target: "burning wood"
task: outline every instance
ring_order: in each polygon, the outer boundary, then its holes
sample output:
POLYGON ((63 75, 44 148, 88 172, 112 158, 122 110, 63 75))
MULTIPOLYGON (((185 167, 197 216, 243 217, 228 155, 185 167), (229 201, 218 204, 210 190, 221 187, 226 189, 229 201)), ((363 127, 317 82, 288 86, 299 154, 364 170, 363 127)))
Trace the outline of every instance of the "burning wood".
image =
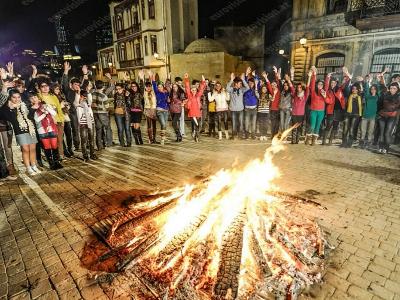
POLYGON ((116 255, 119 259, 117 270, 125 270, 125 274, 134 274, 155 298, 164 299, 260 299, 267 293, 272 293, 282 298, 295 299, 305 287, 320 282, 324 272, 326 251, 329 247, 318 224, 297 214, 294 208, 300 205, 311 205, 305 200, 274 191, 271 181, 279 175, 279 171, 272 163, 272 155, 284 148, 280 141, 274 140, 272 147, 268 149, 263 159, 251 161, 243 170, 222 170, 207 180, 197 185, 192 185, 159 194, 150 195, 145 201, 130 207, 125 213, 118 215, 108 227, 101 223, 101 231, 95 225, 94 230, 114 249, 106 255, 116 255))

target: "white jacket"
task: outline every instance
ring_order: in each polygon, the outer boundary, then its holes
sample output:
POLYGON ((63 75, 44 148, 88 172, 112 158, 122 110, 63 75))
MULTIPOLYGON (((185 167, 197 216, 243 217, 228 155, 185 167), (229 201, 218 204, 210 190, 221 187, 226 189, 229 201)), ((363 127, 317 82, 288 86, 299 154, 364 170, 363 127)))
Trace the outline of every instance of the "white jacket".
POLYGON ((228 103, 230 98, 228 93, 224 90, 222 90, 221 93, 219 93, 215 91, 212 93, 208 93, 208 98, 210 103, 211 102, 215 101, 216 103, 216 110, 217 112, 222 111, 227 111, 229 108, 228 103))
POLYGON ((93 128, 94 119, 93 112, 91 107, 92 101, 92 94, 88 93, 87 101, 80 101, 80 95, 76 94, 75 98, 74 105, 76 108, 77 113, 78 121, 80 125, 85 125, 87 124, 89 128, 93 128))

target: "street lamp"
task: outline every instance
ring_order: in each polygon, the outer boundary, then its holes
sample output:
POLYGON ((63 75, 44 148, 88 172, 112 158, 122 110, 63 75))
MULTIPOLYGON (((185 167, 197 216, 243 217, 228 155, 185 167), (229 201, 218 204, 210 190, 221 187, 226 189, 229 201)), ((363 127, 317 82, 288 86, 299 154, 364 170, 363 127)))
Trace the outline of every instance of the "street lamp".
POLYGON ((94 69, 98 68, 94 65, 92 67, 92 69, 96 70, 94 69))
POLYGON ((113 63, 109 62, 108 65, 110 68, 113 66, 113 63))
POLYGON ((303 80, 307 79, 306 78, 306 69, 308 58, 308 56, 309 46, 305 46, 307 45, 307 38, 304 37, 299 40, 299 42, 300 44, 305 51, 306 52, 304 64, 303 75, 303 80))
POLYGON ((280 49, 278 53, 281 55, 284 55, 285 52, 284 49, 280 49))

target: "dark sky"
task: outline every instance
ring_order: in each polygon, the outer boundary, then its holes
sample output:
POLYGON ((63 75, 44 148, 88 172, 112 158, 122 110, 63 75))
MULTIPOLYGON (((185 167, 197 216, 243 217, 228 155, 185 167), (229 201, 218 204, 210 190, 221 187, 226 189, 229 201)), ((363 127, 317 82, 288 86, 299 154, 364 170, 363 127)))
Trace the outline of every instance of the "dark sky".
MULTIPOLYGON (((76 34, 97 20, 107 15, 108 11, 108 0, 0 0, 0 18, 1 22, 0 31, 0 54, 4 48, 17 46, 17 50, 28 49, 32 49, 38 52, 48 49, 52 50, 56 39, 56 35, 54 27, 54 23, 48 21, 54 14, 61 12, 64 16, 65 25, 72 35, 76 34), (71 12, 66 12, 65 8, 71 9, 71 12), (73 5, 78 7, 72 8, 73 5)), ((231 1, 223 0, 199 0, 199 36, 213 36, 213 26, 222 24, 227 25, 233 24, 238 25, 252 22, 260 15, 273 9, 271 2, 280 2, 278 1, 268 1, 240 0, 231 1), (210 21, 210 17, 220 9, 234 2, 238 4, 224 16, 220 18, 215 22, 210 21)), ((90 34, 82 41, 78 42, 82 52, 88 52, 95 54, 95 45, 94 34, 90 34)))

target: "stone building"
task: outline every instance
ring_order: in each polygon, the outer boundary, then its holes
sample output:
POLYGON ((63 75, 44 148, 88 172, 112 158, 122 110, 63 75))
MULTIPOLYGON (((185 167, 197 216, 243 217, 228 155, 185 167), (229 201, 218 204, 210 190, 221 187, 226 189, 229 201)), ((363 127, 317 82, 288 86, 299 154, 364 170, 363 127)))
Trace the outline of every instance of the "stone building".
POLYGON ((98 50, 97 52, 98 62, 98 70, 97 75, 98 79, 102 79, 104 74, 106 73, 110 73, 111 75, 115 77, 117 76, 116 65, 116 60, 115 56, 114 47, 113 46, 109 46, 98 50))
POLYGON ((197 0, 125 0, 117 2, 112 2, 109 4, 112 25, 113 39, 113 46, 115 54, 115 67, 119 78, 122 79, 125 72, 128 72, 131 78, 136 78, 138 70, 143 68, 147 69, 151 69, 162 78, 165 78, 167 71, 170 67, 170 55, 182 52, 190 43, 198 38, 198 15, 197 0))
POLYGON ((219 80, 224 84, 230 80, 230 74, 233 72, 237 74, 240 74, 244 72, 248 66, 254 66, 254 64, 248 61, 244 61, 239 57, 229 54, 223 45, 219 42, 215 40, 207 38, 203 38, 193 42, 185 49, 184 53, 171 55, 171 74, 173 79, 176 76, 182 76, 184 73, 188 73, 192 79, 201 79, 201 75, 203 75, 211 80, 219 80))
POLYGON ((396 0, 293 0, 292 28, 291 61, 296 70, 296 81, 304 78, 311 65, 316 65, 320 76, 338 70, 345 64, 354 75, 362 75, 382 72, 386 67, 390 70, 387 77, 395 73, 400 73, 400 2, 396 0), (303 45, 299 43, 302 38, 303 45))

